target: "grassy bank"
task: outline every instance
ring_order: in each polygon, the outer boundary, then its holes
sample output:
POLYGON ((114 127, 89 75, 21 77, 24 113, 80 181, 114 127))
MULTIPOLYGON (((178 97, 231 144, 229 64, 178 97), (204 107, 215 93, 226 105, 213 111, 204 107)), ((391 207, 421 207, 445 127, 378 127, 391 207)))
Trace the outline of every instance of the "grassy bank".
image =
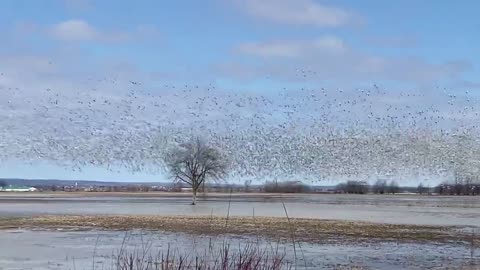
POLYGON ((333 241, 356 241, 360 240, 383 241, 397 241, 402 242, 406 241, 423 242, 471 242, 473 236, 475 242, 480 242, 480 235, 476 234, 472 236, 471 229, 453 227, 398 225, 311 219, 297 219, 275 218, 231 217, 227 218, 217 217, 155 216, 39 216, 37 217, 13 218, 0 218, 0 229, 22 228, 31 229, 37 228, 48 229, 97 229, 120 230, 142 229, 199 234, 215 235, 228 233, 233 234, 259 236, 266 237, 277 240, 291 240, 293 235, 296 240, 317 243, 333 241))

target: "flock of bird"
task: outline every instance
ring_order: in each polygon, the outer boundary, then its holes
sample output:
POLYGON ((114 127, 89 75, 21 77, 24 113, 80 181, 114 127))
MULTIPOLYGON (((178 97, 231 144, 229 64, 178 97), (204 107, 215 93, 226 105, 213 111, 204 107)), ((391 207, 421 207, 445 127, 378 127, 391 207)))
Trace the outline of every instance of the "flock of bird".
MULTIPOLYGON (((280 89, 261 89, 255 91, 223 89, 215 84, 198 85, 192 84, 164 84, 150 88, 140 81, 114 78, 100 78, 97 85, 74 85, 78 90, 66 90, 61 88, 29 89, 0 85, 1 96, 0 103, 0 160, 47 161, 70 167, 99 166, 110 168, 125 166, 132 170, 164 170, 163 158, 168 148, 198 135, 221 150, 229 161, 232 175, 240 177, 305 178, 314 181, 336 178, 366 179, 373 177, 451 177, 461 175, 464 179, 480 175, 480 129, 478 96, 467 91, 450 91, 440 88, 425 90, 389 90, 376 85, 358 89, 330 89, 319 86, 300 87, 291 86, 280 89)), ((304 78, 313 75, 303 71, 304 78)))

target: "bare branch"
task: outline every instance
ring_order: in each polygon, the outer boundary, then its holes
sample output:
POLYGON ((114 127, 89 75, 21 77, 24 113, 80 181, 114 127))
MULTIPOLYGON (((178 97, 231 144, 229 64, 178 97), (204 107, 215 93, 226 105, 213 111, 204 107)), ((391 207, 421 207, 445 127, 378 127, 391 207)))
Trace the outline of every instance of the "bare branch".
POLYGON ((189 142, 184 143, 173 149, 167 155, 165 162, 173 178, 178 179, 192 188, 193 194, 193 204, 195 204, 195 198, 197 190, 203 183, 209 179, 216 181, 222 180, 227 174, 227 164, 224 158, 218 150, 206 144, 203 140, 197 138, 189 142))

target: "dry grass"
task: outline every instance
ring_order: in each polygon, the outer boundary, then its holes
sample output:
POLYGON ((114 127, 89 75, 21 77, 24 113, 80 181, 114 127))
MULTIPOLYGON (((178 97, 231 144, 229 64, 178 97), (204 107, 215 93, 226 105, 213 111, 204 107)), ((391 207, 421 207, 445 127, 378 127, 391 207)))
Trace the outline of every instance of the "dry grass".
MULTIPOLYGON (((206 216, 197 217, 187 216, 135 216, 45 216, 18 218, 0 218, 0 229, 14 228, 79 229, 94 229, 123 230, 140 229, 215 235, 227 233, 268 237, 272 239, 289 241, 293 230, 297 241, 302 241, 320 243, 329 241, 368 240, 394 241, 405 242, 411 241, 420 242, 460 242, 467 243, 471 241, 472 235, 456 227, 398 225, 311 219, 300 219, 290 218, 290 222, 286 218, 240 217, 229 217, 227 229, 225 225, 226 218, 206 216)), ((474 241, 479 242, 480 238, 477 234, 474 241)))
MULTIPOLYGON (((115 255, 111 269, 114 270, 208 270, 289 270, 293 269, 293 265, 285 259, 285 255, 275 250, 270 250, 267 248, 262 248, 258 245, 247 245, 236 250, 225 244, 219 248, 210 247, 200 254, 185 254, 173 249, 169 247, 167 251, 159 252, 152 251, 150 243, 146 243, 142 249, 132 251, 120 250, 119 254, 115 255)), ((96 270, 95 263, 92 270, 96 270)))

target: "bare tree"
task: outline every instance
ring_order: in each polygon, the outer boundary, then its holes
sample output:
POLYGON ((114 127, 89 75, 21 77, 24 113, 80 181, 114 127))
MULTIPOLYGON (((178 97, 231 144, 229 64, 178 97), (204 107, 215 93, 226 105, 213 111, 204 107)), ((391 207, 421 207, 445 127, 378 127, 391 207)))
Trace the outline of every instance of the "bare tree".
POLYGON ((181 144, 166 155, 166 164, 168 169, 176 182, 184 183, 191 187, 193 192, 192 205, 196 205, 196 198, 199 187, 203 185, 207 179, 219 180, 225 177, 227 172, 227 163, 218 150, 207 145, 203 140, 196 138, 196 139, 186 143, 181 144))
POLYGON ((250 188, 252 181, 253 180, 246 180, 244 183, 244 192, 250 192, 250 188))
POLYGON ((383 194, 387 193, 387 182, 384 180, 377 180, 375 184, 373 185, 372 189, 373 193, 378 194, 383 194))
POLYGON ((423 194, 429 193, 429 188, 423 185, 423 183, 420 183, 417 188, 417 193, 422 195, 423 194))
POLYGON ((336 188, 337 192, 341 192, 351 194, 367 194, 369 188, 367 183, 363 181, 347 181, 346 183, 342 183, 338 184, 336 188))
POLYGON ((389 184, 387 189, 388 193, 393 194, 399 193, 400 192, 400 188, 397 182, 392 180, 389 184))

